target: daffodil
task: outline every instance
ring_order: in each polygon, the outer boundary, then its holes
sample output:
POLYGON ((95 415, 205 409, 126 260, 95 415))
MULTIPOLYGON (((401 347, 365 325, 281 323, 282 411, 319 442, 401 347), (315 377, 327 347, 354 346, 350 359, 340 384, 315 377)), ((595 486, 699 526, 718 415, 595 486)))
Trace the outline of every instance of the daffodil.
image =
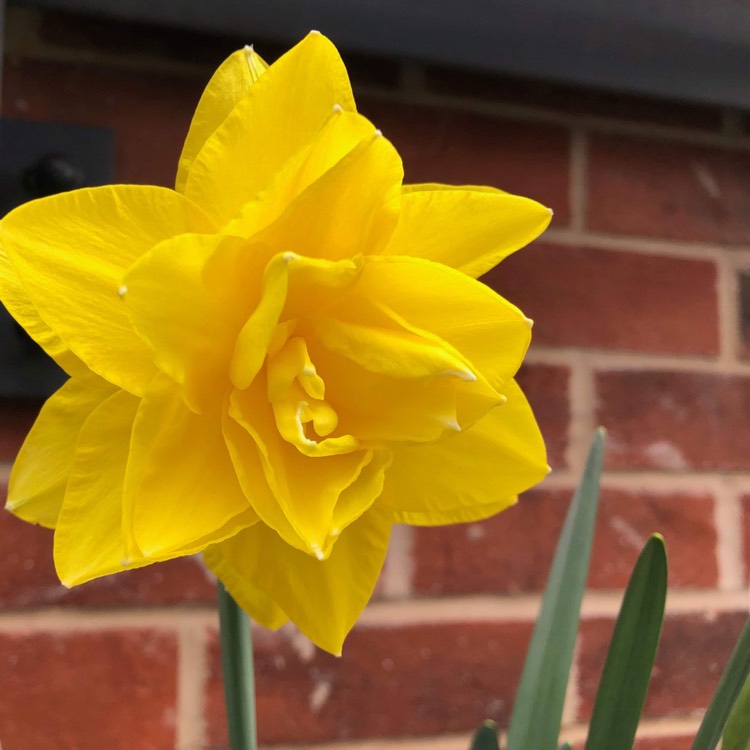
POLYGON ((518 309, 478 281, 477 277, 544 231, 551 213, 536 202, 492 189, 428 184, 404 186, 401 159, 392 144, 356 109, 345 68, 332 42, 314 32, 270 67, 249 47, 233 54, 215 73, 199 103, 180 159, 175 188, 122 185, 79 190, 34 201, 10 212, 0 224, 0 294, 7 309, 71 377, 44 405, 14 464, 7 507, 22 519, 54 528, 55 569, 66 585, 202 551, 206 562, 250 616, 273 629, 290 619, 319 646, 336 654, 374 589, 394 523, 432 525, 475 520, 497 513, 547 473, 545 450, 531 410, 513 378, 530 343, 530 322, 518 309))

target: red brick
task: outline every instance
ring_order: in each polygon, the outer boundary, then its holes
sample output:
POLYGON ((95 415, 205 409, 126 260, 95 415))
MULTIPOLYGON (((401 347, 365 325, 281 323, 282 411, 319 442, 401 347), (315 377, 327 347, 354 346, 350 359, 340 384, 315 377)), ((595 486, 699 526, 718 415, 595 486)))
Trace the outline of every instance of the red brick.
POLYGON ((3 687, 0 703, 0 728, 4 750, 132 750, 173 750, 175 741, 177 647, 174 635, 148 630, 116 630, 69 633, 21 633, 0 635, 0 683, 3 687))
MULTIPOLYGON (((21 609, 43 605, 64 604, 91 607, 117 605, 167 605, 181 603, 215 603, 215 588, 199 561, 193 558, 185 558, 157 564, 138 570, 126 572, 93 581, 69 590, 61 585, 55 573, 52 558, 52 534, 50 530, 22 522, 7 512, 0 510, 0 537, 3 541, 0 547, 0 609, 21 609)), ((0 487, 0 503, 5 504, 4 489, 0 487)))
POLYGON ((480 593, 488 592, 511 593, 542 590, 545 582, 572 493, 565 491, 534 490, 525 494, 517 505, 485 521, 463 525, 414 529, 415 539, 414 553, 415 567, 413 585, 416 593, 434 595, 480 593))
POLYGON ((363 114, 372 120, 397 147, 403 158, 407 182, 442 182, 450 184, 486 184, 533 198, 555 210, 555 227, 567 224, 570 218, 569 187, 570 134, 566 129, 551 125, 532 123, 521 123, 480 115, 442 109, 398 104, 361 97, 360 108, 363 114))
POLYGON ((718 318, 716 284, 716 268, 713 262, 692 260, 589 248, 559 246, 537 243, 508 258, 483 277, 483 281, 517 305, 535 321, 534 340, 537 344, 556 346, 576 346, 655 353, 715 356, 718 352, 718 318))
POLYGON ((170 186, 174 184, 177 162, 191 118, 205 82, 156 74, 148 76, 147 89, 143 73, 98 68, 91 66, 30 61, 16 62, 11 61, 4 70, 3 111, 5 116, 36 120, 71 123, 114 129, 116 154, 115 175, 118 182, 156 184, 170 186))
POLYGON ((592 135, 589 142, 588 205, 588 227, 596 231, 679 240, 739 244, 750 243, 750 157, 746 153, 638 138, 618 136, 592 135))
MULTIPOLYGON (((453 732, 469 733, 487 717, 506 724, 532 626, 526 622, 429 624, 372 628, 358 627, 349 637, 339 660, 321 652, 293 648, 289 630, 274 634, 261 630, 255 637, 259 734, 261 743, 309 743, 336 740, 426 735, 453 732)), ((224 747, 227 741, 218 647, 215 642, 211 652, 209 683, 207 687, 208 746, 224 747)))
MULTIPOLYGON (((418 594, 434 595, 535 592, 542 591, 573 491, 535 490, 524 495, 516 506, 491 519, 466 525, 415 529, 414 588, 418 594)), ((652 532, 662 532, 666 538, 670 563, 670 587, 711 587, 717 584, 716 534, 713 522, 713 498, 706 495, 635 493, 604 489, 595 536, 588 586, 597 589, 625 588, 641 547, 652 532)))
POLYGON ((690 750, 694 739, 694 735, 682 735, 680 736, 671 736, 645 737, 637 739, 633 750, 690 750))
POLYGON ((669 371, 610 371, 599 373, 596 378, 597 410, 596 421, 608 429, 607 465, 612 469, 707 470, 747 471, 750 467, 750 453, 747 449, 747 437, 750 432, 750 377, 669 371))
POLYGON ((554 469, 566 467, 565 451, 568 443, 570 415, 568 393, 569 371, 568 367, 531 364, 525 364, 521 369, 517 378, 533 409, 546 443, 549 463, 554 469))
POLYGON ((743 539, 744 561, 744 567, 745 581, 750 584, 750 493, 744 495, 741 499, 743 523, 743 539))
MULTIPOLYGON (((651 718, 672 715, 685 715, 705 710, 732 651, 746 619, 745 612, 724 612, 720 613, 671 614, 666 617, 660 645, 644 710, 644 717, 651 718)), ((593 619, 583 623, 578 657, 580 706, 579 718, 586 720, 590 717, 596 690, 612 632, 613 620, 593 619)))
POLYGON ((714 525, 714 499, 708 494, 670 492, 664 494, 645 491, 634 493, 618 490, 607 489, 603 492, 595 535, 588 586, 592 588, 622 588, 626 586, 639 553, 649 536, 656 531, 665 536, 669 561, 669 589, 677 587, 713 587, 717 586, 716 531, 714 525))
POLYGON ((23 441, 38 413, 40 408, 40 403, 36 401, 23 399, 0 399, 0 461, 10 461, 14 460, 23 441))
POLYGON ((740 314, 739 318, 740 332, 740 356, 745 359, 750 359, 750 271, 743 271, 738 274, 739 304, 740 314))

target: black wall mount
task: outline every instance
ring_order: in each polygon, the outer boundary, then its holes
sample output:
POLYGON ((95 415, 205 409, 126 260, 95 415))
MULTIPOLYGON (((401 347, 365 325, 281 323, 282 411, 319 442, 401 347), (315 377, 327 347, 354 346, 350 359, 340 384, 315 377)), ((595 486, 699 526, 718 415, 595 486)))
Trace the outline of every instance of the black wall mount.
MULTIPOLYGON (((114 136, 111 130, 76 125, 19 120, 4 118, 0 120, 0 217, 26 201, 77 188, 112 183, 114 169, 114 136)), ((20 398, 45 399, 65 381, 66 375, 29 337, 0 304, 0 398, 20 398)))

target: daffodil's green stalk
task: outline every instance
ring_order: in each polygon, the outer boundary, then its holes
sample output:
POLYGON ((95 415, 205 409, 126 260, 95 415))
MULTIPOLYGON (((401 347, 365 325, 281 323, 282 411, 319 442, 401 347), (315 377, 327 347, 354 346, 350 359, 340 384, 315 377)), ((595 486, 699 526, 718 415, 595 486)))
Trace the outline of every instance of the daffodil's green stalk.
POLYGON ((223 678, 231 750, 257 750, 257 741, 255 707, 254 669, 250 618, 238 605, 220 581, 218 587, 218 600, 223 678))

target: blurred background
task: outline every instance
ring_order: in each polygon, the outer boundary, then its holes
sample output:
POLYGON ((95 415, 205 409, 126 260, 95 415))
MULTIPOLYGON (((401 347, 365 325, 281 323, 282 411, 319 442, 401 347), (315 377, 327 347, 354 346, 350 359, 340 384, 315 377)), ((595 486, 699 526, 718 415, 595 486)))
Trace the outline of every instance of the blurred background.
MULTIPOLYGON (((405 162, 406 180, 488 185, 535 198, 555 210, 553 225, 541 241, 501 263, 484 280, 535 319, 535 340, 520 377, 548 442, 552 475, 513 509, 486 522, 439 529, 397 529, 378 591, 338 660, 321 653, 292 629, 256 633, 259 728, 262 745, 413 750, 465 749, 472 729, 485 717, 506 723, 556 538, 595 426, 603 423, 610 435, 602 505, 581 634, 566 709, 567 736, 575 741, 588 716, 621 591, 641 545, 653 530, 665 535, 671 560, 668 614, 638 750, 686 750, 746 616, 750 532, 750 8, 741 2, 700 0, 462 0, 246 0, 51 0, 0 2, 3 36, 2 108, 0 126, 0 209, 54 191, 115 181, 170 186, 194 106, 214 68, 228 53, 249 42, 270 62, 314 27, 333 38, 349 68, 359 109, 396 144, 405 162)), ((3 750, 206 750, 226 747, 212 582, 197 560, 182 560, 64 590, 56 581, 51 560, 51 534, 0 512, 0 740, 3 750)), ((60 379, 0 310, 0 490, 3 494, 14 456, 41 403, 60 379)))

